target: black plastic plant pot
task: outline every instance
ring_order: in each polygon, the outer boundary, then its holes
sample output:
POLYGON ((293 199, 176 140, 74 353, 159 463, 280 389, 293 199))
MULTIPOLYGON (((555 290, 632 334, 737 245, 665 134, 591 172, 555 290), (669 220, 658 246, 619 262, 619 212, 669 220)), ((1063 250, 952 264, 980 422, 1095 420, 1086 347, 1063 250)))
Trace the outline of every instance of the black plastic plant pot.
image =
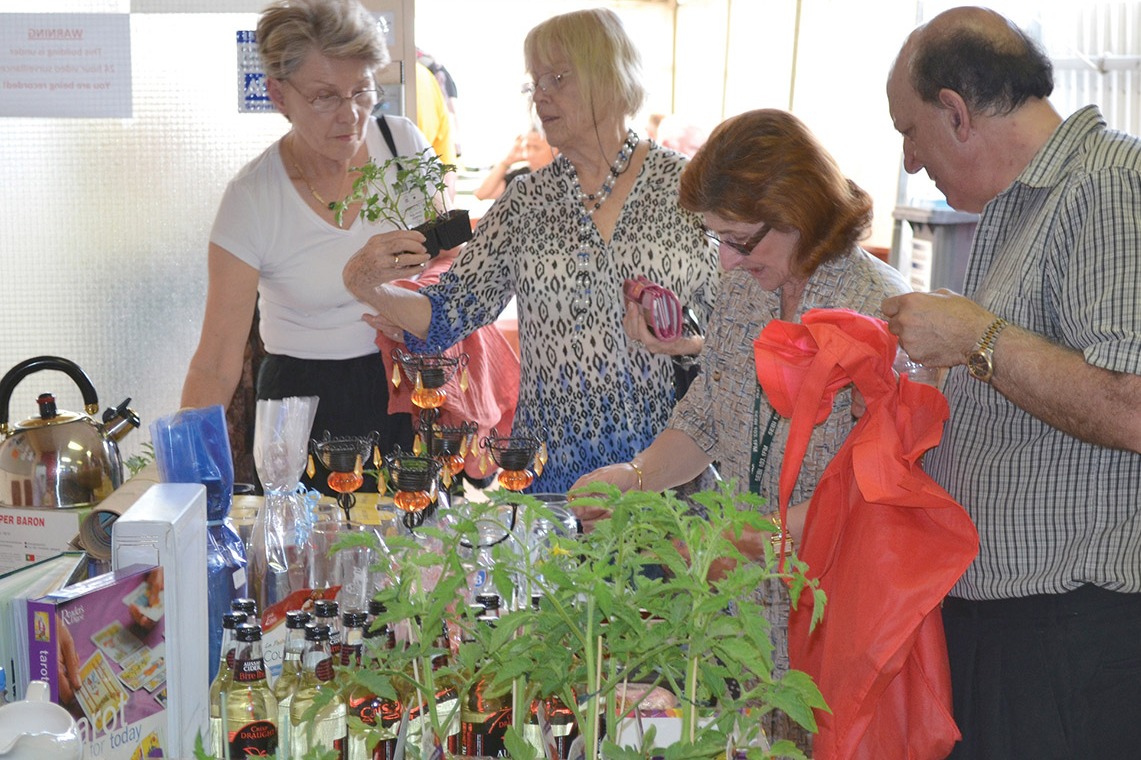
POLYGON ((413 229, 424 234, 426 239, 424 244, 430 256, 435 257, 442 250, 450 249, 465 243, 471 239, 472 233, 468 210, 453 209, 442 214, 436 219, 418 226, 413 229))

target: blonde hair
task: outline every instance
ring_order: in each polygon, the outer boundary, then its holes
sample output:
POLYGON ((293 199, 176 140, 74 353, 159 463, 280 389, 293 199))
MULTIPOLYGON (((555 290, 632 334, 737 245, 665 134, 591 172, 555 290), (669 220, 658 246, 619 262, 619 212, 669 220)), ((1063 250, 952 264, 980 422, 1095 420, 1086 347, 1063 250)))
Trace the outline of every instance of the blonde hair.
POLYGON ((543 66, 550 66, 560 54, 565 56, 577 81, 584 106, 594 115, 613 109, 627 117, 635 115, 643 105, 646 93, 641 81, 641 58, 616 14, 608 9, 590 9, 555 16, 539 24, 528 33, 524 43, 524 56, 528 71, 532 73, 543 66))
POLYGON ((311 51, 335 59, 363 60, 374 71, 386 65, 390 60, 388 50, 376 19, 356 0, 279 0, 262 11, 257 27, 257 41, 263 69, 268 76, 280 80, 288 80, 311 51))

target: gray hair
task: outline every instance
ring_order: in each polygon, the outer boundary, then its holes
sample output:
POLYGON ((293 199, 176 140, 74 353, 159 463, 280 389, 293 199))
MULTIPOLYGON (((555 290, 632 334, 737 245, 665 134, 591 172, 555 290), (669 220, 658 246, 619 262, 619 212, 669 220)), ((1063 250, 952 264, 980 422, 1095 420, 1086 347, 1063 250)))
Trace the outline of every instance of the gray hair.
POLYGON ((257 41, 263 68, 267 75, 278 80, 288 80, 311 51, 334 59, 364 61, 374 71, 388 64, 390 57, 377 20, 358 0, 278 0, 263 10, 257 26, 257 41))

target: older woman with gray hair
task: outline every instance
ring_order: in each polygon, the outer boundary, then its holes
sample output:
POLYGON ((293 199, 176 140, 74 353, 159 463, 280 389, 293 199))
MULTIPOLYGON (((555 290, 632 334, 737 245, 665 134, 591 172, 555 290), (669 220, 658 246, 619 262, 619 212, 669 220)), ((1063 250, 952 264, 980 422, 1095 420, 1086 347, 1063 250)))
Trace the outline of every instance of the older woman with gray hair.
POLYGON ((674 291, 681 301, 705 316, 711 309, 717 282, 715 250, 704 235, 700 216, 678 207, 678 184, 685 158, 638 136, 627 124, 643 103, 639 56, 614 12, 600 8, 556 16, 536 26, 525 39, 524 58, 531 80, 524 85, 549 143, 560 152, 550 165, 514 180, 481 221, 474 238, 439 284, 414 293, 382 284, 361 295, 378 311, 369 321, 389 336, 404 338, 413 350, 440 350, 496 318, 513 295, 518 304, 521 377, 515 429, 545 435, 551 459, 533 487, 537 491, 563 492, 582 474, 611 461, 631 458, 665 427, 674 399, 672 363, 664 352, 698 353, 700 338, 659 344, 647 330, 640 310, 623 297, 623 280, 643 276, 674 291))
MULTIPOLYGON (((339 225, 328 203, 346 197, 355 177, 349 170, 375 157, 380 164, 394 154, 371 113, 380 96, 375 74, 390 58, 375 18, 356 0, 277 0, 262 13, 256 31, 270 99, 291 124, 287 133, 244 167, 226 188, 210 235, 208 295, 200 343, 190 365, 182 393, 183 406, 228 405, 242 374, 244 352, 256 305, 260 306, 260 332, 268 354, 261 366, 257 383, 258 399, 320 396, 313 429, 344 437, 378 431, 382 450, 411 445, 412 429, 409 415, 388 415, 387 382, 372 328, 359 319, 364 307, 342 282, 342 268, 360 251, 379 253, 375 277, 383 282, 418 272, 428 260, 419 233, 395 229, 390 223, 361 220, 354 205, 339 225)), ((384 117, 398 154, 409 155, 425 150, 429 144, 411 121, 400 117, 384 117)))

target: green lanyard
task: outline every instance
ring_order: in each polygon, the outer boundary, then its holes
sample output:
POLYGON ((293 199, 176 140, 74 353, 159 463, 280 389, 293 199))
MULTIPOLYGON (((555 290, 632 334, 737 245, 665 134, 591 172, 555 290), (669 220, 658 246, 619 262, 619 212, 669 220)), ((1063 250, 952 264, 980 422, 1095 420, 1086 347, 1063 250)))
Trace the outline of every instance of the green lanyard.
POLYGON ((755 398, 752 432, 751 463, 750 468, 750 489, 752 493, 760 494, 761 481, 766 467, 779 418, 778 412, 774 409, 771 414, 762 434, 760 421, 762 402, 762 392, 761 387, 758 383, 755 398))

